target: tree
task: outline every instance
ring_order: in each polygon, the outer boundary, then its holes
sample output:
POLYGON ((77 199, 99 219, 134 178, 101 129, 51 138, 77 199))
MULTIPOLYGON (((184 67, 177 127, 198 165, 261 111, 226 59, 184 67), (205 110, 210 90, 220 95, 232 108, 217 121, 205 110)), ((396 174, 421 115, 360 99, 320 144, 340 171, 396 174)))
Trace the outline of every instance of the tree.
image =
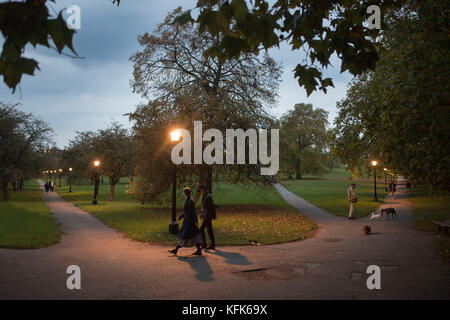
POLYGON ((336 148, 343 160, 353 167, 360 165, 365 158, 372 157, 381 159, 386 167, 412 178, 415 182, 426 184, 432 189, 440 187, 448 187, 450 159, 448 145, 450 130, 450 114, 448 106, 450 87, 448 68, 450 61, 447 48, 448 24, 446 13, 449 9, 448 2, 428 1, 411 1, 407 7, 389 17, 387 24, 388 28, 383 32, 383 49, 380 54, 380 61, 375 72, 366 74, 354 81, 344 100, 338 104, 339 115, 336 121, 337 132, 336 141, 336 148))
POLYGON ((280 118, 280 161, 282 170, 290 176, 295 173, 297 179, 301 179, 303 173, 318 173, 323 169, 325 147, 327 136, 328 112, 320 108, 314 109, 312 105, 300 103, 295 105, 294 109, 289 111, 280 118))
POLYGON ((95 143, 95 150, 100 156, 101 154, 103 173, 108 176, 110 185, 109 200, 114 200, 114 192, 116 184, 119 183, 121 177, 125 176, 131 172, 135 150, 132 138, 127 129, 124 128, 117 123, 114 123, 106 129, 98 130, 98 132, 95 143))
MULTIPOLYGON (((190 24, 182 25, 172 22, 181 11, 180 7, 167 16, 163 23, 151 34, 146 33, 138 38, 143 50, 136 53, 130 59, 134 64, 133 78, 131 82, 133 90, 149 101, 138 107, 135 113, 130 115, 130 119, 135 122, 134 131, 137 137, 149 145, 154 145, 155 150, 148 149, 141 157, 148 159, 157 154, 168 138, 168 129, 177 126, 192 130, 192 120, 202 121, 205 128, 215 128, 223 131, 230 128, 269 128, 273 123, 266 110, 275 103, 281 75, 281 67, 267 55, 243 55, 237 59, 224 61, 215 57, 203 56, 203 50, 221 39, 207 34, 198 35, 198 27, 190 24), (164 128, 165 132, 160 132, 159 128, 164 128), (153 124, 158 122, 160 127, 153 124)), ((199 177, 199 182, 205 184, 211 191, 212 185, 213 167, 206 165, 191 167, 199 177)), ((250 166, 235 167, 224 168, 230 170, 230 176, 241 175, 242 179, 251 177, 256 169, 250 166)), ((137 162, 144 166, 143 162, 137 162)))
POLYGON ((266 0, 249 1, 241 0, 202 0, 197 2, 196 8, 199 12, 196 18, 192 18, 191 10, 186 11, 177 17, 176 22, 183 23, 197 22, 200 26, 199 30, 200 34, 208 33, 214 37, 220 37, 219 41, 211 44, 205 52, 208 56, 229 59, 237 58, 242 54, 254 53, 258 55, 259 50, 279 47, 281 42, 288 42, 293 50, 304 50, 306 54, 294 70, 300 86, 304 86, 309 96, 316 88, 326 92, 328 86, 333 86, 332 78, 323 78, 321 68, 329 67, 331 58, 335 53, 342 62, 341 72, 348 71, 354 75, 358 75, 368 69, 374 70, 378 57, 377 53, 379 30, 366 27, 365 22, 371 16, 367 11, 369 6, 375 4, 384 11, 401 6, 405 1, 382 0, 374 1, 362 1, 354 0, 350 1, 336 0, 317 1, 305 0, 280 0, 273 2, 266 0))
POLYGON ((40 154, 43 149, 45 144, 49 142, 52 129, 43 121, 36 118, 31 114, 22 112, 17 109, 20 104, 0 103, 0 179, 3 196, 3 200, 7 201, 9 198, 8 184, 17 177, 23 177, 25 173, 28 173, 31 168, 34 168, 34 173, 38 172, 37 168, 42 166, 40 154))
POLYGON ((117 123, 112 123, 107 129, 100 129, 96 132, 88 131, 82 132, 78 132, 75 138, 69 142, 69 146, 65 148, 62 158, 67 167, 72 167, 75 174, 82 176, 86 176, 92 179, 97 175, 97 169, 101 175, 108 175, 110 185, 109 200, 113 200, 115 187, 121 178, 129 174, 133 165, 134 145, 131 136, 127 130, 117 123), (99 169, 94 168, 92 164, 94 160, 101 160, 101 165, 99 169))

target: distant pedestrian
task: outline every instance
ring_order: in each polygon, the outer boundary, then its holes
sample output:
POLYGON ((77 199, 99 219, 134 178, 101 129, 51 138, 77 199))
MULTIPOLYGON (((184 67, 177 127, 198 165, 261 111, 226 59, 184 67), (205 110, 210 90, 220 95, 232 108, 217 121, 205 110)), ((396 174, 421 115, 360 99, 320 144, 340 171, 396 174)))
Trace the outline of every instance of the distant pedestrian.
POLYGON ((189 247, 196 246, 197 249, 194 255, 202 256, 201 246, 203 241, 201 235, 199 234, 198 221, 194 202, 191 198, 191 192, 192 192, 190 188, 185 188, 183 191, 183 195, 185 199, 184 209, 182 214, 178 217, 178 221, 179 220, 183 219, 183 224, 181 229, 178 235, 178 242, 176 248, 168 251, 175 255, 176 255, 180 247, 189 247))
POLYGON ((351 184, 347 191, 348 195, 349 207, 349 214, 348 218, 349 220, 353 220, 355 219, 353 216, 354 206, 356 202, 357 204, 358 199, 354 190, 356 188, 356 184, 351 184))
POLYGON ((51 181, 50 184, 50 191, 53 192, 54 192, 54 181, 51 181))
POLYGON ((393 182, 391 182, 390 187, 391 198, 394 200, 396 199, 395 195, 396 189, 396 184, 393 182))
POLYGON ((216 217, 216 210, 213 199, 211 194, 204 185, 200 185, 198 191, 203 197, 202 199, 201 214, 202 223, 199 231, 203 239, 203 248, 210 250, 215 250, 215 238, 213 230, 212 222, 216 217), (211 244, 208 248, 205 233, 205 229, 207 229, 209 238, 210 238, 211 244))
POLYGON ((45 182, 44 188, 46 193, 48 193, 50 186, 49 188, 49 183, 47 182, 45 182))

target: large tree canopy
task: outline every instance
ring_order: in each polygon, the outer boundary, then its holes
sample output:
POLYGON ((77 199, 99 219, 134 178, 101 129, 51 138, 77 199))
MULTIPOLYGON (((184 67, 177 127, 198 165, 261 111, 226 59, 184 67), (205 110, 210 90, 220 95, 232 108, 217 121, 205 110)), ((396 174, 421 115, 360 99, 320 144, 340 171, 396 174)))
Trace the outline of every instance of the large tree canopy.
POLYGON ((103 175, 109 178, 110 187, 109 200, 114 200, 114 195, 115 187, 121 178, 131 174, 135 149, 132 138, 128 130, 117 123, 113 123, 105 129, 100 129, 95 132, 91 131, 78 132, 74 139, 71 140, 68 147, 63 152, 62 159, 66 167, 71 167, 76 176, 86 176, 92 178, 97 175, 97 170, 103 175), (93 160, 101 160, 101 165, 99 169, 93 168, 93 160))
MULTIPOLYGON (((139 183, 147 183, 142 176, 149 175, 148 184, 160 181, 148 174, 159 175, 163 170, 149 170, 150 161, 156 161, 153 168, 161 167, 160 148, 166 144, 169 129, 176 126, 192 130, 193 120, 202 121, 205 129, 216 128, 223 132, 227 129, 269 128, 272 122, 267 110, 275 103, 282 71, 280 66, 267 55, 243 55, 238 58, 224 61, 216 57, 203 56, 203 49, 220 40, 220 36, 214 37, 208 34, 198 35, 198 26, 190 24, 182 25, 172 22, 182 9, 177 9, 166 17, 165 21, 151 34, 147 33, 139 37, 139 42, 143 49, 132 56, 131 60, 134 64, 133 78, 131 82, 133 90, 148 100, 131 115, 131 120, 135 121, 134 130, 139 143, 147 146, 139 156, 146 161, 138 161, 138 166, 142 166, 142 175, 139 183)), ((212 167, 207 165, 193 167, 201 183, 205 183, 209 189, 212 185, 212 167)), ((247 166, 225 166, 221 169, 238 170, 237 176, 242 174, 242 178, 251 176, 258 168, 247 166)))
POLYGON ((304 173, 320 173, 323 167, 325 158, 325 150, 327 139, 328 112, 320 108, 314 109, 312 105, 300 103, 295 105, 294 109, 289 111, 280 118, 280 160, 282 172, 286 173, 290 177, 293 173, 299 180, 304 173))
POLYGON ((42 166, 41 159, 42 161, 41 152, 50 141, 50 137, 53 131, 46 122, 36 118, 31 114, 25 113, 17 109, 18 104, 4 103, 0 102, 0 179, 4 200, 8 201, 8 184, 12 181, 15 176, 21 176, 31 171, 37 172, 42 166))
POLYGON ((348 0, 327 0, 323 1, 299 0, 279 0, 275 1, 259 0, 254 1, 236 0, 198 0, 197 5, 198 14, 194 19, 190 9, 178 17, 176 21, 181 23, 198 22, 200 34, 208 33, 215 37, 220 37, 218 41, 207 47, 206 54, 212 57, 217 57, 221 59, 238 58, 241 54, 252 53, 257 53, 261 50, 279 46, 281 42, 287 42, 293 50, 301 50, 305 52, 294 71, 300 85, 304 86, 309 96, 316 88, 326 92, 327 87, 333 86, 332 78, 323 78, 321 69, 328 67, 332 56, 337 55, 342 62, 341 68, 342 72, 347 70, 354 75, 358 75, 368 69, 374 69, 378 58, 377 49, 377 40, 380 30, 368 28, 366 22, 372 13, 367 10, 370 5, 378 5, 383 13, 393 8, 401 6, 405 1, 381 0, 376 1, 348 0))
POLYGON ((383 33, 383 48, 376 71, 365 75, 353 82, 346 99, 338 104, 339 115, 336 120, 337 132, 337 150, 344 161, 352 167, 368 165, 370 158, 378 158, 391 169, 408 176, 418 183, 424 183, 434 188, 448 186, 450 167, 450 155, 448 143, 450 139, 450 111, 449 107, 450 77, 449 71, 450 57, 448 47, 448 19, 449 5, 447 1, 426 0, 421 2, 411 1, 410 5, 389 18, 386 30, 383 33))

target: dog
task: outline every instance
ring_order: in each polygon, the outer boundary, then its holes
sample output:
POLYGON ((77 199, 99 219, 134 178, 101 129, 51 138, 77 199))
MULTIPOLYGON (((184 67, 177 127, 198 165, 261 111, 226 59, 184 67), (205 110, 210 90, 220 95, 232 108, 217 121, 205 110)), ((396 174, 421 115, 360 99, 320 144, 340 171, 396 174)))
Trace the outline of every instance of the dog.
POLYGON ((370 220, 375 220, 373 219, 380 220, 381 216, 382 218, 382 213, 375 214, 375 212, 372 212, 372 217, 371 215, 370 220))
POLYGON ((364 225, 363 230, 364 234, 366 235, 370 235, 371 233, 371 227, 367 225, 364 225))
POLYGON ((381 211, 381 215, 385 214, 387 216, 391 215, 392 219, 393 219, 397 220, 397 213, 395 209, 393 208, 385 208, 387 209, 382 209, 381 211))

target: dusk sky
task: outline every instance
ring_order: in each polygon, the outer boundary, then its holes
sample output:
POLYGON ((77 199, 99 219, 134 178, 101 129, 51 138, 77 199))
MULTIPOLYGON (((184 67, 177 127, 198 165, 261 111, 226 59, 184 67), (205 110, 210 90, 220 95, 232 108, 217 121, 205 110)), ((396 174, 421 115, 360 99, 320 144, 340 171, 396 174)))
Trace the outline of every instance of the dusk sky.
MULTIPOLYGON (((82 59, 74 59, 43 47, 36 49, 29 47, 25 53, 25 57, 33 57, 38 60, 41 71, 36 72, 34 77, 24 76, 14 95, 2 81, 0 85, 0 100, 4 102, 18 102, 22 104, 21 110, 32 113, 48 122, 55 132, 54 139, 58 147, 63 148, 74 135, 76 131, 94 130, 105 127, 113 121, 118 121, 129 128, 130 124, 124 114, 133 111, 142 98, 132 92, 129 83, 132 76, 132 66, 128 58, 138 50, 137 35, 150 32, 161 22, 168 12, 180 6, 187 9, 195 6, 197 0, 122 0, 119 8, 107 0, 97 0, 67 1, 63 0, 51 5, 56 12, 76 3, 81 9, 81 29, 74 35, 74 47, 82 59)), ((320 92, 314 92, 308 99, 304 89, 299 87, 292 71, 302 56, 300 51, 292 52, 289 47, 284 45, 279 49, 270 50, 271 56, 284 65, 283 81, 280 87, 278 104, 274 106, 270 113, 278 117, 298 103, 311 103, 316 107, 321 107, 330 112, 330 123, 336 115, 336 102, 344 98, 348 82, 352 79, 349 74, 339 74, 340 62, 334 58, 334 67, 326 71, 325 75, 333 78, 335 89, 330 88, 326 95, 320 92)))

